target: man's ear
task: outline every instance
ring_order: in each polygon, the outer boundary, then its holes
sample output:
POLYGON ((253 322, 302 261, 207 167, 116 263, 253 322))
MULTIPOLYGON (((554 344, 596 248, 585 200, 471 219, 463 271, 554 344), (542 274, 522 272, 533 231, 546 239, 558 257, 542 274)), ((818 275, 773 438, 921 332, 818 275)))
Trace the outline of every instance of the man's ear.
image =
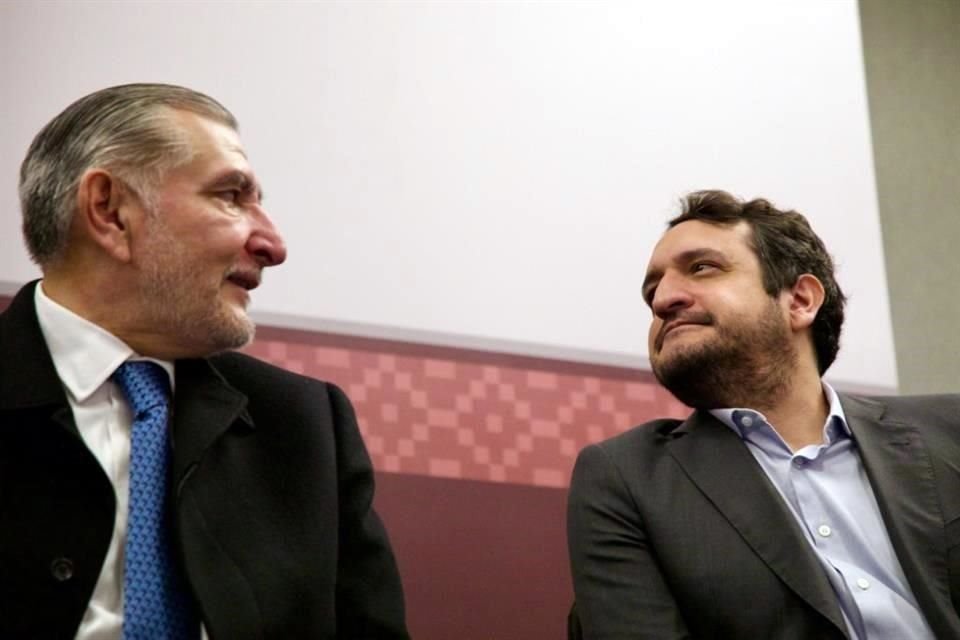
POLYGON ((783 293, 788 297, 788 311, 792 330, 802 330, 812 325, 825 297, 824 287, 818 278, 811 274, 802 274, 797 279, 794 285, 783 293))
POLYGON ((125 262, 129 261, 131 256, 130 207, 137 202, 132 194, 114 174, 102 168, 93 168, 87 170, 80 178, 78 192, 78 222, 91 242, 97 245, 115 259, 125 262))

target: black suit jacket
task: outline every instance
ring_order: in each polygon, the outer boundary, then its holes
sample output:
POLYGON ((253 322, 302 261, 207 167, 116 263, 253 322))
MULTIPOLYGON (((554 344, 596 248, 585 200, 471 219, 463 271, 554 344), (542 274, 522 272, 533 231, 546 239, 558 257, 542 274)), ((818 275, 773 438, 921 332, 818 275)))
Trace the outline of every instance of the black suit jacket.
MULTIPOLYGON (((837 599, 815 555, 779 494, 738 436, 708 413, 696 412, 685 421, 658 419, 582 451, 574 469, 568 504, 568 537, 578 613, 586 639, 756 638, 805 640, 848 637, 837 599)), ((960 395, 869 399, 841 395, 841 401, 894 548, 921 609, 938 640, 960 637, 960 395)))
MULTIPOLYGON (((177 361, 173 420, 173 459, 174 515, 178 552, 211 639, 294 638, 389 639, 407 637, 400 580, 386 534, 371 505, 374 487, 372 469, 349 402, 337 387, 279 369, 241 354, 226 354, 207 359, 177 361)), ((79 435, 36 318, 32 284, 20 291, 0 320, 0 638, 73 638, 101 570, 113 527, 115 498, 112 486, 79 435)))

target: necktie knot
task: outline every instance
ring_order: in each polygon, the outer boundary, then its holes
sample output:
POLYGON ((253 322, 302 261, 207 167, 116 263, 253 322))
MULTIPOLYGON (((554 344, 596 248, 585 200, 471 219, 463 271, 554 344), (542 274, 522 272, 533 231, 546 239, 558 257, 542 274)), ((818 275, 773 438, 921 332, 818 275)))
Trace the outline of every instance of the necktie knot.
POLYGON ((154 362, 144 361, 126 361, 113 373, 113 378, 120 388, 130 405, 135 416, 140 416, 159 406, 166 406, 170 396, 170 387, 168 375, 162 367, 154 362))

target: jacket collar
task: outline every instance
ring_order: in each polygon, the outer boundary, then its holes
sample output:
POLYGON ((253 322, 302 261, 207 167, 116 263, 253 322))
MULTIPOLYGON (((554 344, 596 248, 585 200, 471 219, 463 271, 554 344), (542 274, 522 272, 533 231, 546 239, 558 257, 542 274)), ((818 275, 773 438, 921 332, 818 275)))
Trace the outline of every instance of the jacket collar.
POLYGON ((15 296, 8 307, 0 316, 0 354, 3 354, 4 364, 0 369, 0 410, 32 409, 47 406, 68 406, 65 393, 56 371, 37 319, 34 302, 34 290, 39 281, 34 281, 23 287, 15 296))
MULTIPOLYGON (((37 319, 34 297, 39 281, 33 281, 19 290, 8 307, 0 316, 0 351, 6 364, 0 368, 0 410, 60 409, 58 415, 75 430, 66 395, 37 319)), ((174 399, 174 470, 179 484, 188 468, 199 461, 204 451, 239 418, 242 425, 252 429, 252 421, 246 411, 246 396, 232 387, 206 359, 178 360, 175 365, 177 388, 174 399)))

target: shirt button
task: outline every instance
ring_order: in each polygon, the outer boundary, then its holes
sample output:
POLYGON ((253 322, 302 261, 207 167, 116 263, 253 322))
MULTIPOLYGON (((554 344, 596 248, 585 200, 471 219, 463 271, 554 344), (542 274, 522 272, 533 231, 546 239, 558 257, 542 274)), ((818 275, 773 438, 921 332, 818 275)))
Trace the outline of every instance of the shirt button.
POLYGON ((63 582, 70 580, 74 574, 74 566, 71 559, 63 557, 55 559, 51 564, 50 567, 51 574, 56 581, 63 582))
POLYGON ((870 588, 871 585, 868 579, 863 578, 856 579, 856 586, 862 590, 866 590, 870 588))
POLYGON ((793 462, 794 466, 803 468, 807 463, 807 459, 802 457, 794 457, 793 462))
POLYGON ((741 420, 741 422, 742 426, 746 427, 750 427, 752 426, 754 421, 752 417, 750 416, 744 416, 741 420))
POLYGON ((828 537, 832 534, 832 530, 830 526, 825 524, 821 524, 817 529, 818 533, 823 537, 828 537))

